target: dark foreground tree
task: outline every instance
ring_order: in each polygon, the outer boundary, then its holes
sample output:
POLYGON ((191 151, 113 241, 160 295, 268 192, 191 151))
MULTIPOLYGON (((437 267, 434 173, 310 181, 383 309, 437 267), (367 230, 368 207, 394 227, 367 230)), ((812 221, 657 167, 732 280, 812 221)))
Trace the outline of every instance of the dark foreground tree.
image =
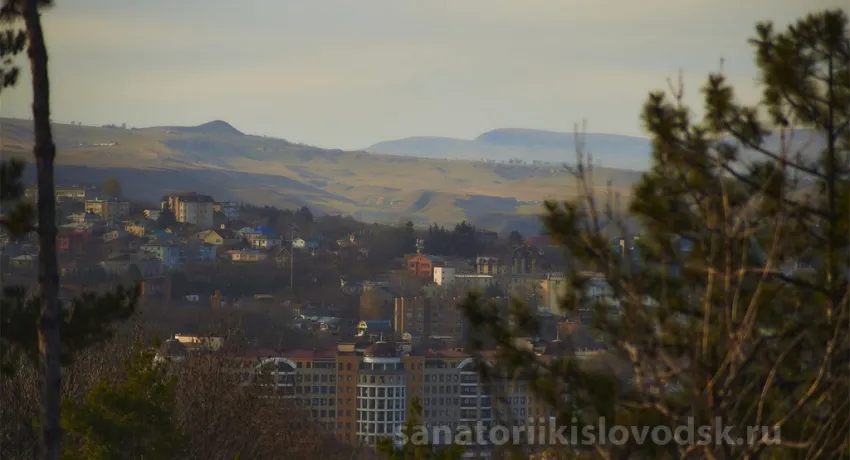
POLYGON ((172 419, 176 404, 176 377, 168 375, 166 365, 154 362, 155 352, 140 349, 124 365, 124 378, 114 383, 105 378, 100 380, 86 395, 82 401, 69 401, 63 406, 62 425, 68 436, 67 444, 63 450, 63 459, 102 460, 147 458, 156 459, 175 459, 184 446, 182 437, 172 419))
MULTIPOLYGON (((56 247, 56 206, 54 176, 54 163, 56 148, 52 136, 50 114, 50 93, 46 44, 41 22, 41 10, 52 5, 51 0, 4 0, 0 9, 0 23, 15 25, 23 21, 23 30, 13 27, 0 31, 0 71, 3 88, 15 85, 19 71, 13 66, 12 57, 26 49, 31 75, 34 136, 33 158, 35 162, 38 194, 37 205, 37 228, 39 244, 38 270, 39 294, 26 299, 24 290, 10 293, 14 300, 8 301, 4 291, 3 308, 4 321, 19 327, 13 331, 26 337, 29 326, 37 329, 37 347, 42 373, 43 392, 42 399, 42 415, 43 459, 58 460, 61 450, 60 405, 61 370, 63 354, 62 325, 69 315, 62 310, 59 301, 59 274, 56 247), (32 322, 34 305, 41 306, 37 322, 32 322)), ((31 342, 14 339, 10 341, 3 337, 4 353, 12 348, 23 346, 22 351, 27 354, 32 351, 31 342)), ((84 324, 82 337, 89 337, 85 332, 92 327, 98 331, 106 331, 100 318, 94 318, 84 324)), ((117 305, 119 312, 126 305, 117 305)), ((86 316, 80 313, 79 318, 86 316)))
POLYGON ((418 400, 413 400, 406 422, 401 431, 399 438, 386 437, 379 440, 376 447, 379 453, 387 460, 458 460, 462 458, 466 450, 464 446, 451 444, 446 445, 445 440, 430 439, 430 431, 423 425, 421 417, 422 408, 418 400))
POLYGON ((622 445, 597 441, 578 449, 600 458, 775 458, 846 458, 850 453, 850 398, 848 304, 850 261, 850 49, 847 15, 839 9, 806 16, 779 33, 770 23, 759 24, 753 41, 764 96, 754 108, 737 102, 733 90, 720 74, 711 75, 703 90, 706 117, 696 122, 682 102, 682 88, 671 85, 675 98, 652 92, 643 110, 643 121, 653 140, 654 165, 632 192, 628 212, 643 229, 638 241, 613 249, 610 237, 627 236, 616 199, 600 203, 592 191, 592 162, 580 157, 576 171, 581 195, 576 203, 547 203, 546 228, 571 256, 571 287, 563 307, 571 314, 592 312, 591 329, 610 347, 607 356, 615 364, 604 372, 571 353, 551 363, 540 362, 531 352, 513 347, 511 337, 531 335, 537 324, 523 309, 517 309, 511 322, 469 302, 464 306, 476 331, 486 331, 501 344, 502 362, 532 381, 533 388, 556 408, 560 425, 595 425, 604 416, 607 426, 622 425, 641 430, 692 426, 694 435, 661 442, 648 436, 640 443, 635 435, 622 445), (587 270, 606 282, 612 291, 602 299, 586 297, 587 270))

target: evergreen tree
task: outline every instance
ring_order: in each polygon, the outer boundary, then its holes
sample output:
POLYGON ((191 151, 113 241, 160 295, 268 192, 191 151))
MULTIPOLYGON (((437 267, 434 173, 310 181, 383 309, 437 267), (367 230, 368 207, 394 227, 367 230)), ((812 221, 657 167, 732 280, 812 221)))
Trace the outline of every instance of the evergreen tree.
POLYGON ((103 194, 108 197, 115 197, 117 198, 122 196, 122 187, 119 181, 114 177, 110 177, 104 182, 103 189, 103 194))
POLYGON ((432 443, 433 440, 428 439, 421 420, 422 408, 418 400, 414 400, 408 413, 408 418, 401 432, 403 441, 400 446, 390 437, 380 439, 377 444, 377 450, 388 460, 458 460, 462 458, 465 451, 463 446, 453 444, 440 447, 432 443))
POLYGON ((643 230, 633 249, 611 251, 609 234, 618 227, 616 200, 599 209, 592 193, 592 168, 579 157, 579 201, 562 204, 547 202, 546 226, 556 242, 562 244, 574 258, 571 288, 562 305, 572 315, 581 310, 595 312, 591 327, 610 349, 603 358, 587 361, 571 353, 553 362, 540 362, 532 352, 513 346, 512 337, 533 335, 537 321, 519 307, 508 320, 479 307, 472 297, 464 306, 473 327, 498 341, 502 365, 530 380, 532 388, 556 409, 561 425, 594 425, 603 416, 608 426, 658 427, 710 427, 710 442, 628 443, 619 446, 597 443, 588 450, 603 458, 848 458, 850 442, 848 284, 850 269, 850 51, 847 15, 839 9, 806 16, 780 33, 769 23, 758 24, 753 40, 764 95, 757 108, 740 104, 722 74, 711 75, 704 88, 705 118, 694 122, 678 87, 672 100, 662 93, 651 93, 643 111, 643 121, 653 140, 653 166, 634 189, 628 210, 643 230), (610 299, 589 299, 582 295, 587 275, 578 271, 592 270, 611 287, 610 299), (723 437, 723 427, 734 427, 731 440, 723 437), (816 146, 818 152, 800 152, 803 145, 816 146), (790 136, 806 136, 789 143, 790 136))
POLYGON ((313 223, 314 217, 310 209, 306 206, 301 207, 296 213, 296 219, 303 223, 313 223))
MULTIPOLYGON (((29 61, 33 99, 32 108, 34 135, 33 153, 36 172, 38 193, 37 208, 37 229, 39 244, 39 294, 31 295, 21 287, 5 286, 1 305, 3 332, 0 354, 4 368, 8 358, 20 353, 32 357, 37 356, 42 369, 43 394, 42 399, 42 424, 43 459, 58 460, 61 451, 60 400, 61 366, 77 347, 84 346, 109 334, 109 322, 130 313, 135 303, 135 297, 122 290, 116 293, 122 302, 105 304, 107 297, 92 296, 76 303, 70 309, 62 309, 59 300, 59 274, 56 246, 56 203, 54 177, 54 164, 56 149, 52 134, 50 111, 50 90, 47 61, 48 57, 40 12, 53 4, 51 0, 3 0, 0 10, 0 21, 5 25, 23 23, 24 29, 0 29, 0 90, 15 85, 19 72, 12 58, 26 48, 29 61), (103 311, 110 312, 107 316, 89 316, 103 311)), ((32 216, 19 206, 20 213, 6 216, 3 223, 7 231, 22 230, 29 225, 25 218, 32 216)), ((2 193, 3 201, 20 197, 2 193)), ((8 190, 5 175, 1 187, 8 190)), ((13 172, 14 167, 8 166, 3 170, 13 172)))
POLYGON ((416 242, 417 238, 413 222, 411 221, 407 221, 404 226, 403 230, 402 239, 402 254, 407 253, 412 253, 416 251, 416 242))
POLYGON ((510 232, 508 236, 508 244, 512 246, 516 246, 524 244, 525 240, 521 233, 515 230, 510 232))
POLYGON ((178 458, 182 444, 182 436, 173 422, 176 403, 176 379, 167 373, 165 364, 156 364, 153 351, 145 350, 136 353, 134 357, 125 364, 125 377, 115 384, 104 379, 88 392, 81 402, 68 402, 64 405, 62 415, 62 426, 68 437, 62 457, 69 460, 171 459, 178 458))
POLYGON ((173 211, 170 206, 166 206, 161 210, 158 219, 157 217, 156 225, 158 229, 163 230, 168 229, 174 227, 177 223, 176 217, 173 211))

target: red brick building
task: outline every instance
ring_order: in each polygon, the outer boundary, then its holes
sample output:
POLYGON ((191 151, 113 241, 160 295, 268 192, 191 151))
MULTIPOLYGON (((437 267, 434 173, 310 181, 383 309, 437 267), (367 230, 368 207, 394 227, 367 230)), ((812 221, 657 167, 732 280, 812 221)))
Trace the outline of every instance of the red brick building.
POLYGON ((406 258, 406 265, 409 272, 414 276, 424 278, 433 279, 433 271, 434 267, 441 267, 445 266, 445 261, 441 258, 436 256, 417 253, 406 258))
POLYGON ((90 236, 90 233, 86 232, 63 231, 58 234, 56 239, 57 251, 59 253, 76 253, 81 251, 85 246, 90 236))

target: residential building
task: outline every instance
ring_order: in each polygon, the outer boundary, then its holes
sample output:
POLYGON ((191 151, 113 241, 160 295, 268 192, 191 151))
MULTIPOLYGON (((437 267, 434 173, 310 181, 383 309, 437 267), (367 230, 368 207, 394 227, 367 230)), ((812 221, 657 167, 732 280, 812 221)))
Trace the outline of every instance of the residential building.
POLYGON ((196 239, 205 243, 219 246, 225 244, 230 244, 236 242, 237 240, 236 236, 231 231, 219 229, 220 230, 205 230, 200 232, 195 235, 196 239))
MULTIPOLYGON (((55 196, 58 201, 84 201, 87 196, 87 188, 80 186, 61 186, 57 185, 55 188, 55 196)), ((28 198, 37 199, 38 195, 38 190, 34 187, 25 189, 25 197, 28 198)))
POLYGON ((363 320, 358 323, 356 336, 361 337, 368 337, 373 341, 390 339, 394 334, 392 322, 388 320, 363 320))
POLYGON ((540 272, 542 255, 540 251, 534 247, 526 245, 522 245, 514 248, 506 257, 488 256, 480 256, 476 258, 475 267, 476 274, 488 274, 492 275, 509 274, 531 274, 540 272))
POLYGON ((541 299, 539 304, 545 310, 556 316, 564 316, 564 313, 560 305, 560 301, 565 295, 567 291, 567 281, 564 273, 548 273, 541 281, 541 299))
POLYGON ((453 267, 442 267, 438 266, 433 268, 433 279, 434 283, 440 286, 444 286, 452 284, 454 281, 457 270, 453 267))
MULTIPOLYGON (((339 343, 336 350, 300 350, 256 356, 251 361, 253 369, 267 371, 256 378, 263 390, 272 392, 270 396, 291 399, 298 405, 306 408, 311 417, 326 428, 334 431, 340 439, 355 444, 374 445, 379 439, 396 435, 407 420, 408 411, 414 400, 419 400, 422 407, 422 422, 433 427, 444 427, 453 434, 460 426, 474 428, 479 421, 487 428, 497 423, 501 424, 523 422, 529 418, 551 417, 555 412, 541 399, 536 397, 525 382, 513 380, 482 381, 478 373, 475 360, 461 349, 453 348, 413 353, 402 343, 380 341, 372 344, 339 343)), ((557 352, 557 347, 527 343, 544 363, 557 352)), ((470 457, 488 458, 492 448, 485 443, 474 447, 466 454, 470 457)), ((496 355, 484 353, 486 364, 496 355)))
POLYGON ((69 221, 75 223, 84 223, 95 224, 99 223, 103 221, 102 217, 96 214, 89 212, 82 212, 69 215, 69 221))
POLYGON ((213 208, 215 212, 222 213, 228 221, 233 221, 239 219, 239 204, 234 202, 215 202, 213 208))
POLYGON ((445 266, 445 261, 441 257, 419 253, 406 257, 406 267, 411 274, 418 277, 429 279, 433 279, 434 273, 433 271, 434 267, 440 267, 445 266))
POLYGON ((502 274, 502 262, 500 258, 492 256, 480 256, 476 258, 475 265, 475 273, 478 274, 487 275, 502 274))
POLYGON ((165 269, 171 269, 176 268, 182 265, 184 260, 183 248, 178 244, 167 241, 153 241, 140 246, 141 250, 150 254, 157 258, 165 269))
POLYGON ((120 219, 129 215, 130 209, 130 203, 114 197, 108 197, 102 199, 98 198, 87 200, 85 202, 85 212, 94 214, 99 216, 103 219, 120 219))
POLYGON ((252 234, 253 238, 249 238, 249 242, 252 248, 259 249, 269 249, 282 246, 282 240, 279 236, 273 235, 260 234, 258 235, 253 235, 252 234))
POLYGON ((161 213, 161 209, 144 209, 143 214, 147 219, 154 220, 154 221, 159 219, 161 213))
POLYGON ((118 253, 110 256, 105 260, 100 262, 100 266, 109 274, 122 275, 128 273, 131 269, 134 265, 143 277, 158 276, 161 272, 162 265, 159 260, 146 254, 134 254, 118 253))
POLYGON ((426 344, 432 340, 446 340, 453 343, 460 342, 465 335, 465 317, 457 305, 464 299, 459 297, 441 296, 423 297, 395 297, 394 304, 393 326, 397 336, 402 337, 407 333, 414 344, 426 344))
POLYGON ((120 229, 116 229, 118 230, 113 230, 105 232, 102 236, 102 241, 107 242, 114 241, 127 236, 130 235, 127 231, 120 229))
POLYGON ((225 256, 229 259, 236 262, 259 262, 264 260, 267 258, 267 254, 257 250, 242 249, 244 250, 232 250, 226 251, 225 256))
POLYGON ((214 201, 210 196, 199 194, 195 192, 187 192, 168 195, 162 198, 162 209, 170 208, 174 215, 177 222, 190 224, 205 229, 213 227, 214 201))
POLYGON ((139 237, 145 236, 149 232, 155 229, 155 222, 151 220, 135 220, 125 224, 124 229, 126 231, 130 234, 139 237))
POLYGON ((468 291, 471 290, 476 290, 481 292, 485 291, 488 287, 498 285, 496 276, 491 274, 479 274, 476 273, 472 274, 456 274, 454 277, 454 284, 468 291))
POLYGON ((58 232, 56 239, 56 247, 57 253, 64 254, 72 254, 81 252, 85 247, 91 236, 91 232, 83 232, 66 229, 63 229, 58 232))
POLYGON ((203 262, 208 262, 215 261, 217 257, 217 247, 216 245, 199 242, 193 242, 184 247, 184 257, 186 261, 203 262))
POLYGON ((57 186, 55 189, 55 195, 58 200, 63 200, 84 201, 87 195, 87 191, 85 187, 77 186, 57 186))
POLYGON ((140 293, 140 299, 148 301, 163 302, 167 303, 171 297, 171 278, 168 276, 155 276, 146 278, 140 283, 141 292, 140 293))

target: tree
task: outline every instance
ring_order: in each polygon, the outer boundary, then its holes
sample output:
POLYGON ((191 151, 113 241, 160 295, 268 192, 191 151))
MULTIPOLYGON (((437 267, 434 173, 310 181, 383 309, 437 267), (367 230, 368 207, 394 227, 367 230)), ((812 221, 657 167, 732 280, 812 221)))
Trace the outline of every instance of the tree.
POLYGON ((306 206, 302 206, 296 213, 296 219, 303 223, 312 223, 314 218, 310 209, 306 206))
POLYGON ((525 240, 522 234, 518 231, 515 230, 510 232, 508 236, 508 244, 511 246, 516 246, 524 244, 525 240))
POLYGON ((521 309, 514 309, 513 322, 490 313, 470 299, 464 307, 475 330, 497 339, 504 366, 529 378, 532 388, 557 410, 560 424, 595 424, 599 418, 624 426, 709 427, 711 443, 595 445, 589 449, 603 458, 844 458, 848 455, 850 332, 848 325, 848 252, 850 245, 850 48, 847 15, 840 9, 806 16, 780 33, 769 23, 758 24, 753 40, 763 93, 759 106, 749 107, 737 102, 733 89, 719 73, 710 76, 704 88, 705 118, 696 123, 684 103, 682 86, 671 85, 675 98, 656 92, 649 95, 642 118, 653 140, 653 167, 635 187, 628 211, 643 230, 633 250, 611 251, 610 233, 628 236, 616 199, 598 204, 592 189, 592 162, 584 158, 581 141, 576 173, 581 194, 576 203, 547 202, 546 228, 572 256, 571 288, 562 305, 570 314, 581 310, 595 312, 590 328, 610 348, 604 359, 612 364, 603 370, 570 353, 548 364, 511 344, 511 337, 533 335, 537 321, 521 309), (582 298, 585 272, 592 271, 611 288, 611 295, 599 300, 582 298), (735 428, 732 442, 723 438, 721 425, 735 428), (813 141, 819 151, 805 150, 813 141), (791 136, 806 136, 795 144, 791 136), (739 435, 747 442, 733 443, 739 435))
MULTIPOLYGON (((51 0, 4 0, 0 9, 0 21, 13 24, 22 19, 24 24, 24 30, 11 29, 0 32, 0 73, 3 89, 17 83, 18 70, 13 64, 12 57, 26 49, 30 65, 33 100, 32 106, 34 133, 33 153, 36 171, 38 193, 37 208, 37 228, 39 243, 39 261, 38 276, 40 292, 37 296, 28 296, 25 290, 4 291, 2 311, 4 323, 14 326, 17 333, 14 339, 2 338, 3 354, 14 349, 23 349, 23 353, 32 353, 34 345, 27 334, 27 330, 37 330, 37 347, 43 378, 42 415, 43 456, 47 459, 58 460, 61 448, 60 405, 61 366, 63 361, 62 324, 68 320, 68 311, 63 311, 59 303, 59 275, 56 246, 56 205, 54 175, 54 162, 56 150, 52 135, 50 111, 50 93, 46 46, 41 21, 41 10, 53 5, 51 0), (33 313, 37 304, 41 306, 37 322, 33 313)), ((83 323, 77 332, 84 342, 107 329, 98 317, 83 323)), ((87 308, 81 308, 78 318, 86 319, 87 308)), ((4 224, 8 229, 22 222, 4 224)), ((9 330, 8 326, 4 331, 4 336, 9 330)), ((71 318, 79 314, 71 313, 71 318)))
POLYGON ((162 209, 156 222, 157 224, 157 228, 164 230, 165 229, 171 228, 177 224, 176 216, 170 206, 167 206, 162 209))
POLYGON ((408 220, 405 224, 403 229, 402 240, 402 253, 411 253, 415 252, 416 248, 416 242, 417 238, 414 225, 412 221, 408 220))
POLYGON ((103 194, 108 197, 115 197, 117 198, 122 196, 122 188, 120 182, 114 177, 110 177, 104 182, 103 189, 103 194))
POLYGON ((424 427, 421 420, 422 409, 418 400, 413 400, 409 411, 407 420, 401 432, 402 438, 401 446, 397 446, 391 437, 379 439, 376 447, 386 460, 458 460, 463 457, 465 450, 463 446, 454 444, 441 447, 432 444, 421 431, 424 427))
POLYGON ((174 459, 183 446, 182 436, 174 424, 172 415, 176 404, 176 378, 168 375, 166 366, 154 362, 154 353, 149 350, 141 350, 125 364, 125 377, 115 384, 103 379, 90 391, 81 402, 70 402, 65 405, 62 416, 62 426, 70 439, 63 452, 63 458, 93 460, 149 458, 154 459, 174 459))

